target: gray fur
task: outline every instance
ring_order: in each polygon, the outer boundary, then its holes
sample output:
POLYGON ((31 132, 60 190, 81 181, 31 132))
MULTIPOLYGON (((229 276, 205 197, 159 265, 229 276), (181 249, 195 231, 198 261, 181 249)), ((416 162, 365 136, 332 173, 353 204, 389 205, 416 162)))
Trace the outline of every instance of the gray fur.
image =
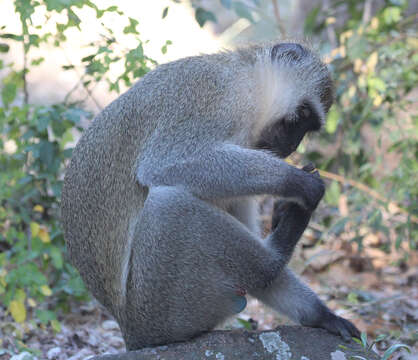
MULTIPOLYGON (((236 292, 241 289, 252 292, 279 310, 285 310, 295 321, 302 321, 299 312, 312 319, 320 302, 314 294, 287 273, 286 264, 311 214, 324 193, 323 181, 317 176, 291 166, 268 151, 254 148, 261 130, 281 118, 285 121, 295 121, 296 107, 305 99, 310 99, 322 120, 329 107, 321 90, 329 81, 329 75, 324 65, 309 51, 307 57, 296 63, 286 57, 271 59, 272 45, 246 48, 231 52, 187 58, 160 66, 145 76, 128 91, 104 109, 84 133, 74 151, 72 160, 66 172, 62 197, 62 219, 69 256, 94 296, 108 309, 120 324, 128 349, 134 349, 188 339, 212 328, 236 310, 236 292), (307 215, 303 221, 291 221, 274 231, 267 242, 259 238, 252 196, 266 193, 282 196, 303 206, 307 215), (274 302, 276 289, 290 296, 294 309, 274 302), (280 278, 285 285, 276 286, 280 278)), ((305 322, 315 327, 319 321, 315 320, 305 322)))

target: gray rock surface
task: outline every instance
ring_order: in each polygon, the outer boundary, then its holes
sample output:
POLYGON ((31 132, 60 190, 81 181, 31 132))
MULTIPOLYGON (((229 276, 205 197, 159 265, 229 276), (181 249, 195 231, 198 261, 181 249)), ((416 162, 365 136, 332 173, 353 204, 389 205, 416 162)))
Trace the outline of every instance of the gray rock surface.
POLYGON ((368 360, 378 360, 379 358, 376 354, 364 351, 361 346, 354 342, 346 343, 339 337, 333 335, 322 329, 316 329, 297 326, 282 326, 270 331, 245 331, 241 330, 227 331, 213 331, 188 342, 180 343, 128 352, 115 355, 105 355, 92 358, 91 360, 245 360, 249 359, 264 360, 350 360, 350 356, 359 355, 368 360))

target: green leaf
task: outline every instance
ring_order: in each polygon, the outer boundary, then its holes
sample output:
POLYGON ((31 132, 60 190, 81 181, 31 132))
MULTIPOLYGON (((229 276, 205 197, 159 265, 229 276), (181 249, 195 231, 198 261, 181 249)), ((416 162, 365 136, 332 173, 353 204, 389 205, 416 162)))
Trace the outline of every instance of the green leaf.
POLYGON ((10 39, 16 41, 23 41, 23 37, 22 35, 18 35, 9 33, 4 33, 6 34, 0 34, 0 38, 10 39))
POLYGON ((348 53, 347 51, 347 56, 353 61, 356 59, 361 59, 365 57, 366 56, 369 44, 366 37, 355 34, 355 35, 351 36, 347 41, 347 49, 349 49, 348 53))
POLYGON ((51 119, 48 113, 45 113, 41 114, 36 120, 35 118, 36 123, 36 127, 38 132, 40 133, 45 131, 48 127, 49 123, 51 119))
POLYGON ((61 251, 56 247, 51 245, 50 254, 54 267, 57 269, 62 269, 63 267, 63 259, 61 251))
POLYGON ((31 61, 31 65, 36 66, 42 63, 45 59, 44 57, 39 57, 41 58, 34 59, 31 61))
POLYGON ((167 16, 169 8, 168 6, 164 8, 162 15, 162 19, 163 19, 167 16))
POLYGON ((195 18, 201 28, 202 28, 207 21, 217 22, 217 20, 215 16, 212 12, 206 10, 200 7, 198 7, 195 11, 195 18))
POLYGON ((99 74, 104 74, 109 69, 103 65, 100 61, 92 61, 86 68, 86 73, 91 75, 96 74, 101 75, 99 74))
POLYGON ((360 337, 362 344, 363 347, 366 348, 367 348, 368 344, 367 333, 365 332, 361 332, 361 336, 360 337))
POLYGON ((252 23, 254 23, 254 20, 251 12, 248 6, 241 2, 234 2, 233 4, 233 8, 235 12, 239 17, 244 18, 248 20, 252 23))
POLYGON ((228 9, 232 8, 231 7, 232 1, 230 0, 220 0, 222 5, 223 6, 228 9))
POLYGON ((368 217, 368 222, 370 226, 376 230, 380 230, 381 225, 383 220, 382 211, 381 213, 380 209, 377 209, 371 213, 368 217))
POLYGON ((81 296, 85 295, 86 289, 84 284, 80 277, 76 277, 70 279, 70 280, 66 282, 63 288, 63 290, 67 293, 71 295, 77 296, 81 296))
POLYGON ((17 268, 10 271, 6 277, 6 281, 9 283, 13 283, 17 285, 26 286, 33 286, 33 284, 39 285, 43 285, 47 283, 46 277, 42 274, 34 263, 30 263, 26 264, 22 264, 17 268))
POLYGON ((399 350, 402 349, 406 350, 409 353, 411 353, 411 349, 408 345, 404 344, 394 344, 396 345, 392 345, 389 349, 387 349, 383 355, 382 360, 388 360, 389 358, 394 352, 399 350))
POLYGON ((60 0, 45 0, 45 2, 48 11, 52 11, 54 10, 58 12, 61 12, 65 7, 64 1, 60 0))
POLYGON ((408 4, 407 0, 389 0, 389 3, 395 6, 398 6, 403 7, 407 5, 408 4))
POLYGON ((9 305, 9 310, 13 318, 16 322, 21 323, 25 321, 27 314, 26 309, 24 303, 16 300, 13 300, 9 305))
POLYGON ((116 12, 118 11, 118 7, 114 5, 113 6, 109 6, 106 10, 108 12, 116 12))
POLYGON ((342 233, 345 227, 345 226, 349 220, 349 218, 348 217, 344 217, 340 219, 332 226, 331 232, 334 234, 338 235, 342 233))
POLYGON ((313 33, 316 26, 317 20, 318 15, 321 8, 321 6, 319 5, 315 7, 308 13, 308 14, 305 21, 304 28, 304 33, 307 34, 311 34, 313 33))
POLYGON ((353 341, 359 344, 359 345, 363 345, 362 344, 361 340, 357 338, 353 338, 353 341))
POLYGON ((386 90, 386 85, 384 81, 380 78, 376 77, 370 77, 368 80, 369 91, 370 90, 375 90, 381 92, 385 92, 386 90))
POLYGON ((330 134, 334 134, 337 129, 339 123, 340 115, 337 106, 332 106, 328 114, 325 126, 326 131, 330 134))
POLYGON ((6 53, 8 52, 10 47, 9 45, 4 43, 0 43, 0 52, 2 53, 6 53))
POLYGON ((347 299, 350 303, 354 304, 358 304, 359 303, 357 294, 353 292, 350 292, 347 297, 347 299))
POLYGON ((337 181, 333 181, 329 187, 327 188, 325 196, 325 199, 327 203, 332 205, 337 206, 341 194, 340 191, 340 187, 338 182, 337 181))
POLYGON ((250 322, 240 318, 237 318, 238 323, 244 328, 247 330, 252 330, 252 324, 250 322))
POLYGON ((97 54, 93 54, 82 58, 81 61, 84 62, 91 62, 93 60, 96 55, 97 54))
POLYGON ((51 326, 56 333, 60 332, 61 330, 61 325, 59 321, 55 319, 52 319, 50 322, 51 326))
POLYGON ((7 82, 4 86, 2 90, 2 98, 3 102, 7 108, 12 102, 13 102, 16 97, 17 93, 17 87, 15 83, 11 82, 7 82))
POLYGON ((164 54, 166 54, 168 46, 172 44, 172 41, 168 40, 166 42, 161 49, 161 52, 164 54))
POLYGON ((388 25, 390 25, 399 22, 401 19, 401 8, 397 7, 387 7, 383 12, 383 14, 382 14, 384 22, 388 25))
POLYGON ((67 120, 71 121, 74 125, 79 123, 83 118, 88 118, 90 117, 90 113, 82 109, 73 107, 68 109, 63 113, 63 115, 67 120))
POLYGON ((54 144, 48 141, 42 141, 41 140, 39 149, 40 153, 39 152, 39 157, 41 161, 47 168, 51 168, 53 164, 54 160, 55 150, 54 144))
POLYGON ((35 311, 36 315, 41 322, 41 323, 46 324, 50 321, 55 320, 56 320, 56 316, 54 312, 47 310, 36 309, 35 311))
POLYGON ((129 18, 129 25, 124 28, 123 31, 124 34, 139 34, 139 33, 136 28, 139 23, 138 21, 130 17, 129 18))
POLYGON ((71 148, 67 149, 69 148, 65 149, 65 147, 66 145, 74 140, 73 134, 73 130, 72 128, 68 128, 62 135, 61 137, 60 144, 61 150, 63 150, 63 156, 66 158, 68 158, 66 151, 69 150, 70 150, 70 155, 71 157, 72 150, 71 148))
POLYGON ((374 343, 378 343, 386 339, 387 337, 387 335, 381 334, 374 340, 374 343))

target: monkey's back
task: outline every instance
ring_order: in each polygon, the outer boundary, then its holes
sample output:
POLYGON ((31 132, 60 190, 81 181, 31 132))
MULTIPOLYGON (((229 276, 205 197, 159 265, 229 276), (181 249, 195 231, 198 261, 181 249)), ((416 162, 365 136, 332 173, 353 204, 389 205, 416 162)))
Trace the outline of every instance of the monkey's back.
POLYGON ((96 298, 113 312, 118 310, 112 305, 120 303, 121 260, 126 255, 124 251, 128 240, 129 224, 132 218, 137 215, 143 205, 146 190, 135 181, 134 164, 140 150, 141 140, 146 138, 141 126, 135 126, 135 121, 143 121, 131 106, 133 92, 128 92, 113 102, 98 115, 88 129, 85 130, 74 151, 65 175, 62 197, 62 220, 69 257, 96 298))

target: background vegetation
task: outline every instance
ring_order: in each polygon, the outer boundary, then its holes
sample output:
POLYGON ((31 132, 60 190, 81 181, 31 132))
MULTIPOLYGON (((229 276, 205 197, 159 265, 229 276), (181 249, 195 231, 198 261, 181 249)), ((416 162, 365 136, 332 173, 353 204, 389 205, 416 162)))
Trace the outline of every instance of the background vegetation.
MULTIPOLYGON (((71 300, 88 301, 87 292, 75 269, 65 260, 64 240, 59 222, 60 195, 64 169, 70 157, 74 143, 93 114, 87 111, 82 98, 74 100, 71 91, 61 102, 49 105, 32 103, 27 84, 28 73, 36 71, 45 58, 37 55, 47 46, 59 47, 66 42, 69 29, 80 29, 79 11, 84 8, 92 8, 98 20, 108 13, 118 16, 125 25, 123 32, 136 46, 125 48, 109 26, 103 23, 101 40, 90 45, 91 54, 78 61, 64 65, 61 70, 77 73, 79 78, 78 88, 83 88, 91 101, 91 93, 98 83, 107 83, 109 92, 119 93, 155 66, 156 62, 144 53, 144 44, 137 29, 138 21, 119 10, 116 5, 101 9, 98 2, 86 0, 14 0, 14 6, 20 20, 20 31, 12 32, 6 27, 0 27, 0 52, 7 54, 12 44, 19 44, 24 66, 0 59, 0 68, 2 76, 0 114, 0 308, 11 321, 8 325, 15 338, 15 349, 24 349, 26 324, 60 333, 60 320, 70 308, 71 300), (45 22, 54 25, 47 27, 37 24, 33 19, 34 13, 41 13, 45 22), (50 15, 61 14, 58 22, 50 15)), ((324 133, 319 138, 301 145, 292 161, 311 160, 320 168, 324 177, 330 180, 325 199, 312 225, 318 243, 330 237, 349 244, 360 254, 369 246, 379 247, 389 254, 395 254, 395 266, 405 264, 417 248, 418 230, 418 125, 416 109, 411 101, 416 94, 418 55, 418 43, 415 29, 417 14, 405 15, 408 4, 406 0, 386 0, 373 13, 369 8, 371 1, 350 0, 321 2, 310 11, 304 22, 304 35, 322 44, 319 50, 332 70, 336 84, 336 102, 329 113, 324 133)), ((242 1, 220 0, 223 10, 250 22, 245 38, 252 38, 285 36, 286 21, 275 1, 242 1)), ((192 1, 195 18, 201 27, 209 22, 216 23, 218 12, 206 7, 204 2, 192 1)), ((168 39, 161 51, 165 54, 172 43, 168 39)), ((168 6, 160 16, 171 16, 168 6)))

